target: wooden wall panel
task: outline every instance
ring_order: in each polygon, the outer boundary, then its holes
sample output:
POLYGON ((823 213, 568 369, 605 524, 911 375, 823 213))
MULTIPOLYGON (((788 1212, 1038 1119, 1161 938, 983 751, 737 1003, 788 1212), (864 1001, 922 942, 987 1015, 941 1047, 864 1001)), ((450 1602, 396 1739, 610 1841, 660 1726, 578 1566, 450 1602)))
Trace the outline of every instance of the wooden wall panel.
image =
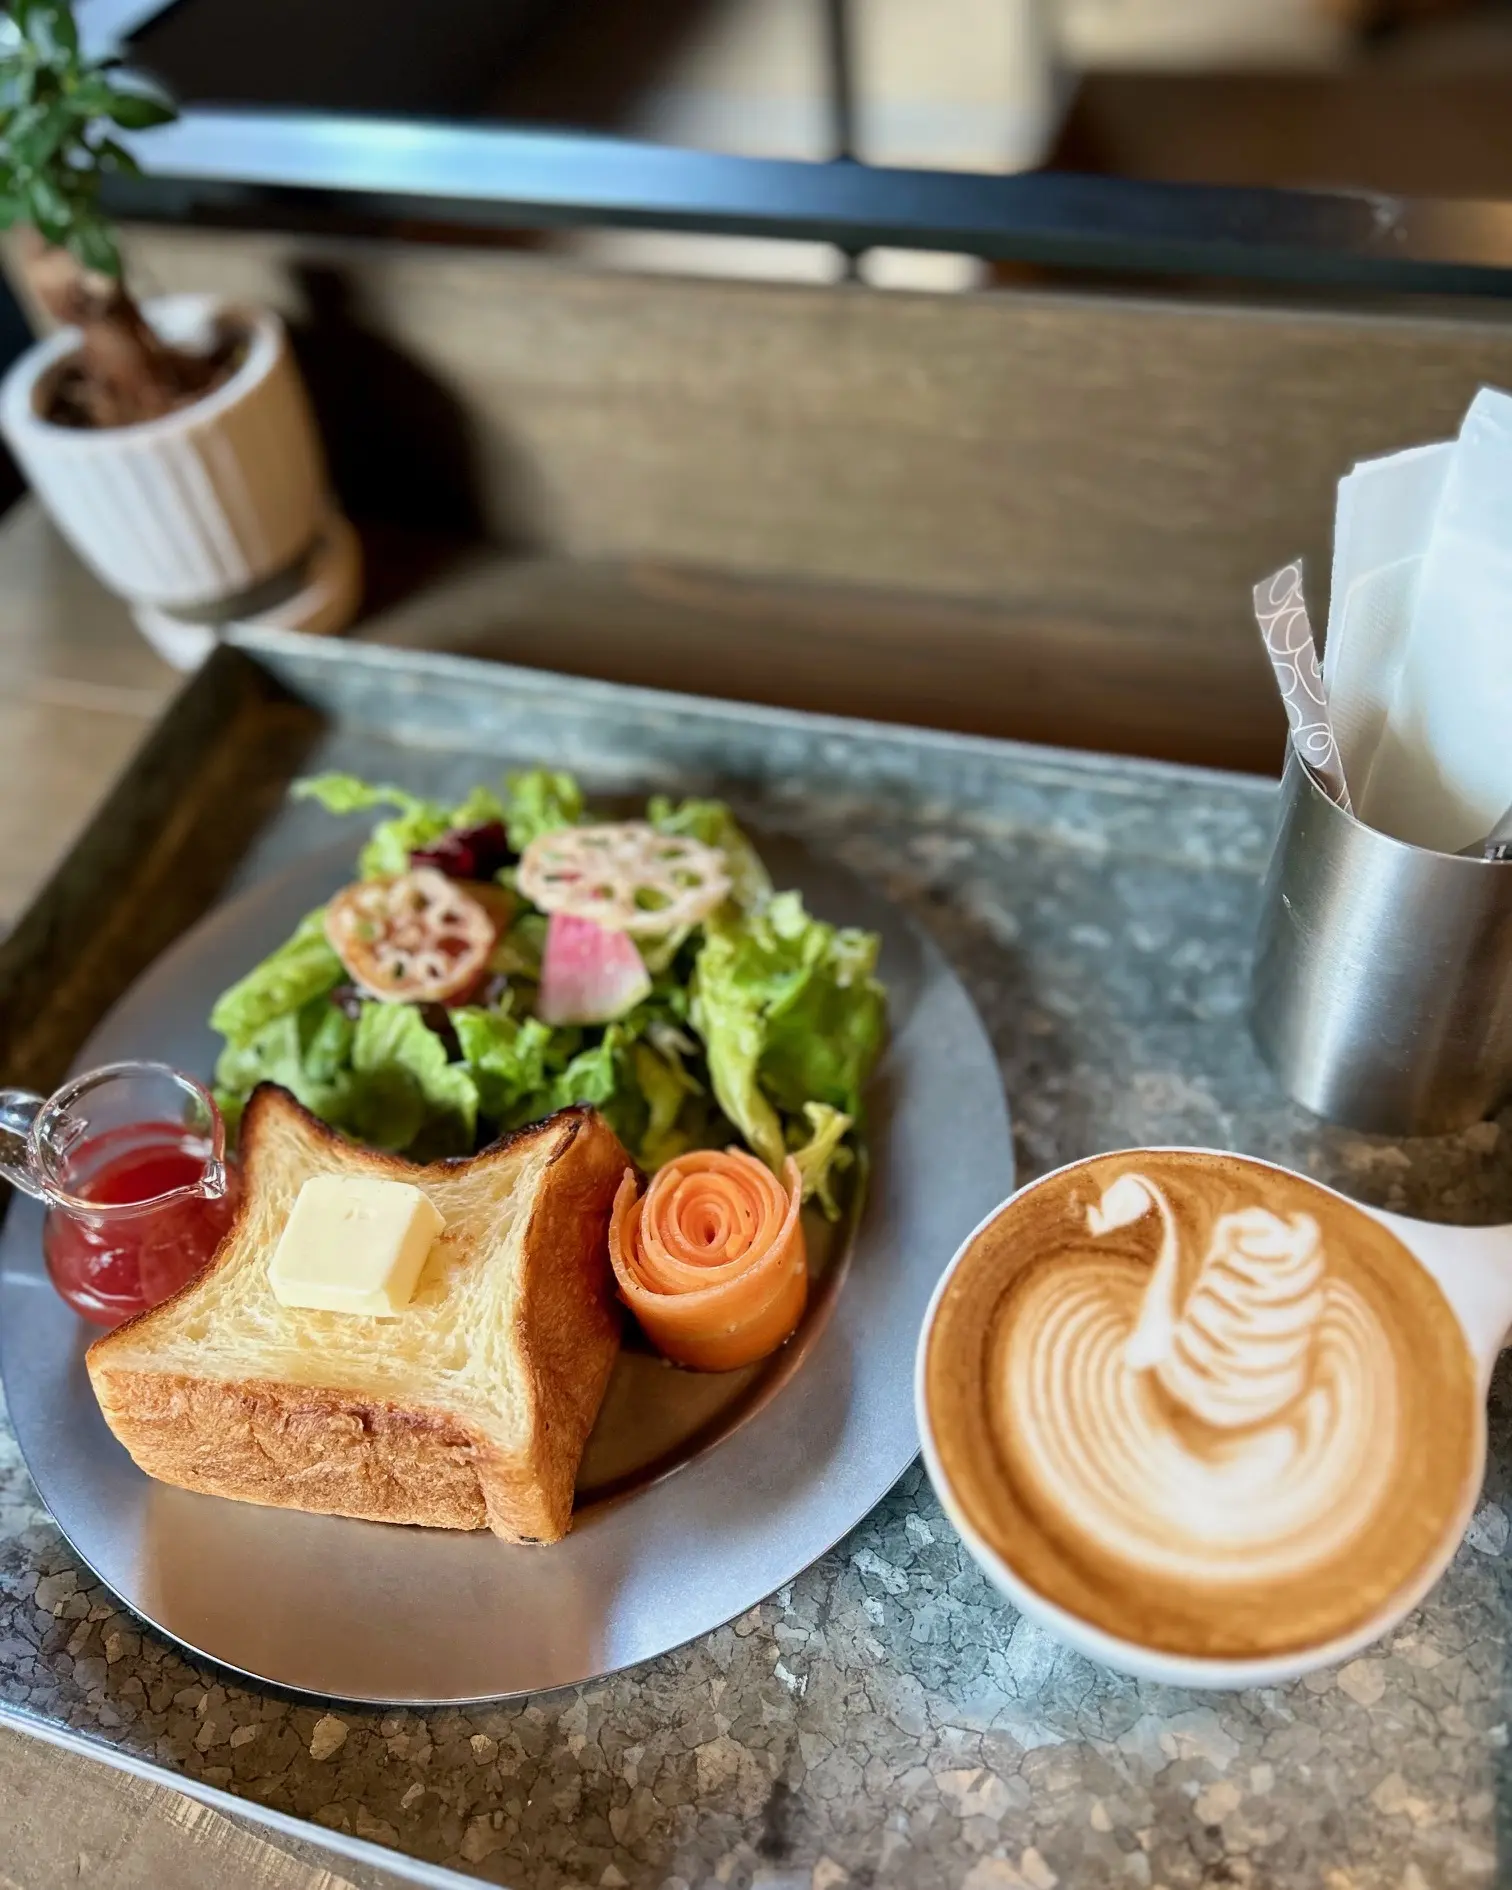
MULTIPOLYGON (((130 232, 130 253, 145 287, 208 287, 272 301, 311 327, 305 346, 343 484, 359 511, 479 526, 497 541, 544 558, 688 568, 842 591, 935 600, 973 612, 971 634, 941 634, 933 721, 981 723, 983 690, 973 642, 1033 620, 1035 665, 1065 663, 1050 691, 1063 704, 1100 642, 1131 637, 1128 661, 1100 682, 1149 666, 1146 694, 1191 693, 1154 718, 1172 730, 1215 715, 1223 737, 1189 729, 1186 745, 1210 760, 1273 758, 1277 718, 1247 612, 1255 578, 1299 552, 1309 558, 1315 615, 1323 616, 1335 480, 1355 459, 1447 434, 1482 381, 1512 382, 1512 323, 1504 319, 1355 314, 1016 291, 950 297, 596 273, 532 253, 145 228, 130 232), (1054 624, 1092 627, 1057 640, 1054 624)), ((1141 710, 1139 743, 1176 752, 1141 710)), ((857 601, 849 634, 865 643, 866 609, 857 601)), ((894 710, 910 714, 910 688, 900 679, 894 710)))

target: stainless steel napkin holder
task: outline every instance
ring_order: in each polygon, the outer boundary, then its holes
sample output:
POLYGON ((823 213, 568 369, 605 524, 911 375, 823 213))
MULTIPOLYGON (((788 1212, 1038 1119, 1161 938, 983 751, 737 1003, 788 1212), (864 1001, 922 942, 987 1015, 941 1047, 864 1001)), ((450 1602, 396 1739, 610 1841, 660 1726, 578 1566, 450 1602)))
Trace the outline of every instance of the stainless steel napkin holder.
POLYGON ((1363 824, 1334 802, 1290 746, 1281 787, 1280 820, 1263 895, 1253 974, 1251 1023, 1257 1044, 1289 1095, 1323 1118, 1360 1130, 1402 1136, 1448 1133, 1485 1117, 1512 1091, 1512 863, 1442 854, 1406 844, 1363 824))

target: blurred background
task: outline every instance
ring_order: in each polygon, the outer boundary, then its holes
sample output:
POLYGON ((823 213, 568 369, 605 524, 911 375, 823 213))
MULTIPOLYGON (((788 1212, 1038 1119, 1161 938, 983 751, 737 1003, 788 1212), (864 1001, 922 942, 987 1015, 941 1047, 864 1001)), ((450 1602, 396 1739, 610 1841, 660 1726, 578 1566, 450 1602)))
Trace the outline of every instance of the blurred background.
MULTIPOLYGON (((1479 384, 1512 385, 1512 0, 79 0, 85 42, 161 79, 185 117, 141 140, 148 179, 110 198, 139 293, 207 292, 282 315, 312 397, 337 502, 361 535, 366 581, 358 633, 660 687, 1235 767, 1274 767, 1280 716, 1247 606, 1255 577, 1302 553, 1322 617, 1336 481, 1357 460, 1451 433, 1479 384)), ((76 600, 77 575, 33 532, 39 594, 76 600)), ((0 357, 18 354, 28 330, 14 305, 0 307, 0 357)))
MULTIPOLYGON (((740 154, 991 172, 1047 167, 1191 182, 1328 186, 1439 196, 1499 197, 1512 181, 1512 0, 424 0, 83 0, 86 31, 161 77, 186 105, 267 105, 562 127, 740 154)), ((609 263, 830 280, 847 265, 820 246, 654 235, 595 234, 569 243, 609 263)), ((959 289, 986 279, 975 260, 871 253, 857 268, 877 285, 959 289)))

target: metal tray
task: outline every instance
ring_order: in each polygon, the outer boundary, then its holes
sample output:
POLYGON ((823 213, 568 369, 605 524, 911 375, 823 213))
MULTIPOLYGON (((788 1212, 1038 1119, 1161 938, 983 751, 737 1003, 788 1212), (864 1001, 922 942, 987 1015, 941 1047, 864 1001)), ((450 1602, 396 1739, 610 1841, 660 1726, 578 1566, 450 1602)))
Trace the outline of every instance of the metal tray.
MULTIPOLYGON (((870 1179, 841 1228, 809 1227, 817 1290, 795 1341, 765 1366, 711 1378, 661 1371, 654 1357, 626 1348, 584 1463, 574 1532, 552 1551, 507 1547, 486 1536, 397 1529, 206 1499, 156 1484, 137 1471, 102 1423, 83 1364, 91 1332, 46 1288, 38 1204, 15 1202, 0 1240, 0 1364, 11 1423, 35 1485, 75 1552, 137 1613, 190 1648, 259 1680, 332 1698, 432 1705, 494 1698, 592 1680, 712 1630, 794 1577, 867 1513, 906 1468, 918 1447, 906 1401, 901 1398, 926 1297, 961 1236, 1013 1185, 1011 1140, 994 1055, 972 1005, 937 949, 898 911, 833 862, 757 825, 757 841, 778 884, 796 886, 820 915, 879 931, 892 1032, 869 1102, 870 1179)), ((481 665, 421 666, 350 650, 329 674, 344 700, 309 705, 326 712, 303 759, 453 798, 512 763, 569 761, 601 793, 697 780, 678 755, 624 753, 609 767, 599 730, 584 757, 581 728, 555 728, 535 684, 481 665)), ((236 894, 190 928, 125 992, 77 1053, 78 1066, 156 1055, 208 1079, 217 1045, 204 1019, 217 992, 286 937, 298 919, 349 877, 358 833, 280 805, 230 874, 236 894), (318 830, 325 844, 298 857, 318 830)), ((300 743, 247 741, 245 701, 203 760, 233 767, 240 747, 260 794, 281 783, 300 743)), ((302 711, 272 688, 277 674, 222 655, 283 737, 299 731, 302 711)), ((222 812, 229 787, 199 778, 180 791, 201 824, 222 812)))
MULTIPOLYGON (((1512 1388, 1502 1372, 1494 1399, 1487 1505, 1444 1581, 1392 1644, 1351 1673, 1254 1695, 1203 1697, 1122 1680, 1047 1642, 986 1587, 915 1466, 844 1542, 758 1608, 689 1646, 601 1682, 483 1708, 340 1709, 244 1682, 143 1629, 75 1559, 44 1512, 0 1421, 0 1718, 426 1882, 457 1882, 451 1871, 527 1890, 586 1884, 873 1882, 882 1887, 1021 1876, 1090 1884, 1123 1877, 1136 1850, 1159 1882, 1211 1868, 1281 1884, 1327 1877, 1491 1880, 1504 1792, 1512 1388), (1231 1779, 1252 1796, 1216 1830, 1203 1794, 1231 1779)), ((518 752, 548 748, 605 784, 719 782, 768 831, 790 832, 907 911, 943 950, 987 1022, 1011 1096, 1023 1176, 1098 1149, 1153 1141, 1222 1144, 1292 1165, 1368 1200, 1427 1218, 1512 1219, 1511 1115, 1444 1141, 1400 1145, 1321 1128, 1280 1097, 1242 1027, 1249 948, 1273 811, 1273 783, 1183 768, 712 704, 408 656, 260 637, 199 674, 29 917, 0 949, 0 1046, 7 1081, 50 1084, 129 984, 220 897, 323 846, 327 828, 268 825, 281 783, 333 729, 383 725, 440 776, 458 725, 501 714, 518 752)))

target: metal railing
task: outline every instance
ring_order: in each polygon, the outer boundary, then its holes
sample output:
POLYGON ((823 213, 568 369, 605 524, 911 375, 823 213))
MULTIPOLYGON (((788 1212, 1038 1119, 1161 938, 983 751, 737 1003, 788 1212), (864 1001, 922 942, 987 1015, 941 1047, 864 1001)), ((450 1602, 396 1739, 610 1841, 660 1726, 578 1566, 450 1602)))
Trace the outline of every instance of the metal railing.
POLYGON ((300 112, 196 109, 141 141, 138 153, 149 176, 112 186, 111 207, 119 214, 180 220, 229 216, 258 222, 407 220, 483 230, 612 227, 810 240, 854 253, 880 246, 947 251, 1065 268, 1438 293, 1504 295, 1512 291, 1512 203, 1407 199, 1376 194, 1164 184, 1113 177, 1051 172, 985 175, 744 157, 569 132, 300 112))

